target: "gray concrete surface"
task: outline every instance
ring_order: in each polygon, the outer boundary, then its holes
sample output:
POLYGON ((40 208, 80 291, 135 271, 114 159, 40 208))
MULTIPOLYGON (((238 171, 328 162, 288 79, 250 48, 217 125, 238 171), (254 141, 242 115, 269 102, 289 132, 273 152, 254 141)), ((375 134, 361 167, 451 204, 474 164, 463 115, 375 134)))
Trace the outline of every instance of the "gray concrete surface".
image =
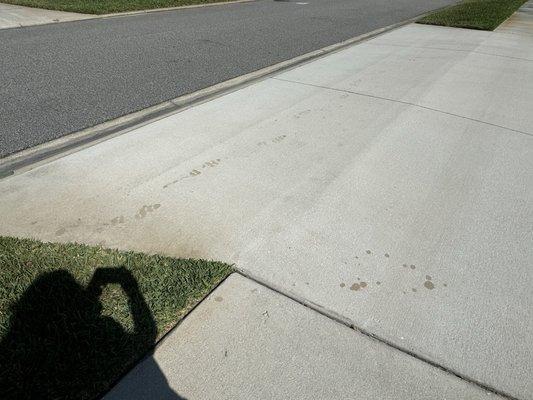
POLYGON ((8 4, 0 3, 0 29, 20 27, 69 21, 91 18, 93 16, 84 14, 58 11, 41 9, 8 4))
POLYGON ((0 31, 0 85, 0 157, 62 136, 264 67, 415 16, 424 12, 453 3, 458 0, 335 0, 309 0, 305 2, 278 2, 271 0, 262 0, 248 3, 170 11, 105 19, 100 19, 0 31))
POLYGON ((529 0, 520 7, 510 18, 497 28, 498 31, 512 34, 513 33, 517 33, 523 35, 533 35, 533 0, 529 0))
POLYGON ((127 375, 104 399, 108 400, 131 399, 319 399, 419 400, 426 399, 500 399, 456 377, 356 332, 235 273, 225 282, 172 332, 158 348, 153 356, 148 358, 127 375))
POLYGON ((533 243, 533 118, 533 48, 531 35, 514 32, 482 32, 421 25, 411 25, 135 130, 17 176, 0 181, 1 233, 57 241, 75 241, 189 257, 212 258, 236 263, 238 267, 290 293, 338 315, 370 333, 466 377, 523 400, 533 398, 533 243))

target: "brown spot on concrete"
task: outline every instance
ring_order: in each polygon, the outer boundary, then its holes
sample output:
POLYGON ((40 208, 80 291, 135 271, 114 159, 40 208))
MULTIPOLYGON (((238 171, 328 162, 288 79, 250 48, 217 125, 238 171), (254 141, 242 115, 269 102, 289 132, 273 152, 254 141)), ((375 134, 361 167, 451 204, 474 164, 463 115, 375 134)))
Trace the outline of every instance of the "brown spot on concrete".
POLYGON ((366 250, 367 255, 368 254, 371 254, 371 250, 366 250))
POLYGON ((361 282, 360 283, 360 287, 363 288, 367 287, 367 282, 363 281, 361 282))
MULTIPOLYGON (((152 212, 157 209, 162 205, 158 204, 155 204, 153 205, 143 205, 139 210, 135 216, 136 219, 143 219, 148 213, 152 212)), ((121 217, 122 219, 121 223, 122 222, 124 221, 123 217, 121 217)))
POLYGON ((446 287, 448 286, 447 283, 444 283, 443 286, 446 287))
POLYGON ((377 280, 376 285, 380 285, 381 283, 382 282, 378 281, 377 280))
POLYGON ((417 292, 417 289, 415 288, 410 289, 413 291, 411 292, 417 292))
POLYGON ((416 267, 415 265, 410 265, 410 267, 413 271, 416 267))
POLYGON ((354 283, 350 288, 350 290, 354 291, 358 291, 360 289, 360 285, 358 283, 354 283))
POLYGON ((432 280, 431 276, 427 275, 426 276, 426 280, 432 280))
POLYGON ((215 301, 220 302, 224 301, 223 300, 223 298, 219 296, 217 296, 216 298, 215 296, 215 301))
POLYGON ((391 256, 387 253, 386 253, 383 255, 387 258, 388 258, 391 256))
POLYGON ((58 236, 63 235, 66 231, 67 230, 63 227, 59 229, 55 232, 56 236, 58 236))
POLYGON ((343 288, 345 287, 345 283, 340 283, 340 287, 343 288))
POLYGON ((424 284, 425 287, 430 290, 434 289, 434 285, 432 281, 427 280, 424 284))
POLYGON ((406 264, 402 264, 403 267, 406 268, 409 266, 406 264))
POLYGON ((111 220, 111 224, 114 225, 115 225, 119 224, 124 223, 124 217, 122 216, 118 216, 120 217, 116 217, 111 220))

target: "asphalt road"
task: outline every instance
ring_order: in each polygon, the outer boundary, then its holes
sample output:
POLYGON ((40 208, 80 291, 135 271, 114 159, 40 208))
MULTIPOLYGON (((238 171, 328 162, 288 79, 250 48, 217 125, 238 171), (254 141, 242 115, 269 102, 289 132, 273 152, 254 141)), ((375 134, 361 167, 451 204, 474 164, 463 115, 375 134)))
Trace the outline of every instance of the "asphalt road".
POLYGON ((456 0, 319 0, 287 1, 261 0, 254 2, 152 13, 114 18, 88 20, 0 31, 0 157, 97 124, 305 53, 415 16, 452 3, 456 0))

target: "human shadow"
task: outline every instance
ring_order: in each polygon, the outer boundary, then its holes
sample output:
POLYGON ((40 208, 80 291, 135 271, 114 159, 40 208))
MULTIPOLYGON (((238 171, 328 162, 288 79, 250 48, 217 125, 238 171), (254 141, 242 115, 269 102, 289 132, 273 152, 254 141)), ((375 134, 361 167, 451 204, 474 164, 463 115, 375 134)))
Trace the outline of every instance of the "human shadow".
MULTIPOLYGON (((142 356, 152 349, 156 342, 157 332, 155 321, 133 275, 125 267, 96 269, 88 287, 81 286, 70 273, 62 269, 43 274, 37 278, 14 305, 8 332, 0 344, 0 398, 8 399, 92 399, 102 394, 142 356), (127 297, 134 328, 132 332, 126 331, 122 325, 112 318, 102 315, 103 308, 100 299, 103 288, 109 284, 119 284, 127 297)), ((158 395, 150 398, 178 400, 183 398, 173 392, 156 362, 150 359, 147 368, 151 387, 157 388, 158 395)), ((145 397, 140 393, 130 399, 145 397)))

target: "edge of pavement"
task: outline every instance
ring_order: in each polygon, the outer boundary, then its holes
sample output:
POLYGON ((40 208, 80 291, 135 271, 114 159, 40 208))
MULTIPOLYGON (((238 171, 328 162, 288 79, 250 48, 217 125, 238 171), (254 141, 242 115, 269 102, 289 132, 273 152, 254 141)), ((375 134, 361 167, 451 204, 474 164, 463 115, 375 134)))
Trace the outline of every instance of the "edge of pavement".
MULTIPOLYGON (((423 17, 439 10, 453 6, 454 4, 429 11, 410 18, 351 38, 260 69, 166 101, 143 109, 52 140, 14 153, 0 159, 0 179, 29 170, 43 164, 130 131, 191 107, 232 92, 280 72, 294 68, 306 63, 375 37, 414 22, 423 17)), ((246 2, 255 0, 238 0, 235 2, 246 2)), ((226 3, 212 3, 216 4, 228 4, 226 3)))

